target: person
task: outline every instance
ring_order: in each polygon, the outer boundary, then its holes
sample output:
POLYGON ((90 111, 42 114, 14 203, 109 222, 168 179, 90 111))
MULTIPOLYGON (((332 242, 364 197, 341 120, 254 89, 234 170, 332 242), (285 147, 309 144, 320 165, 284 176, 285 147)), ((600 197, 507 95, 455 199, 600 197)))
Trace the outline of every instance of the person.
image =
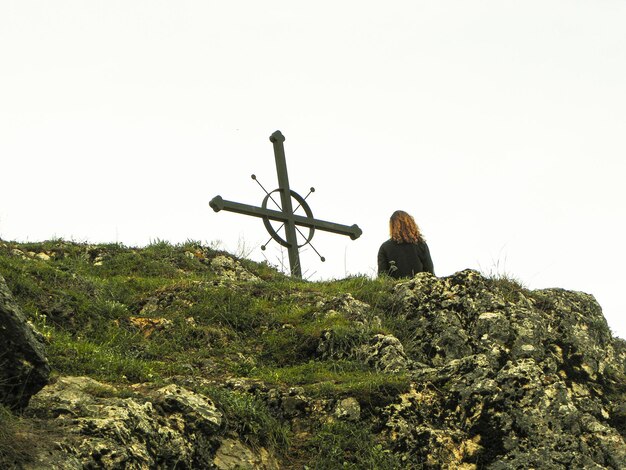
POLYGON ((393 213, 389 222, 391 238, 381 245, 378 254, 378 275, 388 275, 394 278, 412 277, 418 272, 429 272, 434 274, 434 269, 428 246, 412 216, 404 211, 398 210, 393 213))

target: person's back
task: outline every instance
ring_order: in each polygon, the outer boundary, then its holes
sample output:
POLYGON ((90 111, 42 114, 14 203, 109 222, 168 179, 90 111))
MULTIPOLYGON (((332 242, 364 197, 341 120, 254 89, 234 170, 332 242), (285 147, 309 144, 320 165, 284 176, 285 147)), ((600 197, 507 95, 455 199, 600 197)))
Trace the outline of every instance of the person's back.
POLYGON ((388 275, 395 278, 411 277, 420 272, 429 272, 434 274, 434 269, 428 246, 414 220, 409 214, 403 211, 395 211, 390 220, 390 230, 391 238, 382 244, 378 253, 378 275, 388 275))

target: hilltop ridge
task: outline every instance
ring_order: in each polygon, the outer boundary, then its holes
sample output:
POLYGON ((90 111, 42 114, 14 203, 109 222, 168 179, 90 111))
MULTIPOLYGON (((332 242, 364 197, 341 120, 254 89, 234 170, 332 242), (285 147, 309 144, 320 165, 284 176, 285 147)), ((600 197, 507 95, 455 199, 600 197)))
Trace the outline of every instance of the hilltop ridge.
POLYGON ((395 469, 626 468, 626 341, 613 337, 599 306, 592 295, 558 289, 529 290, 509 278, 491 278, 469 269, 441 278, 425 273, 400 281, 359 277, 320 282, 291 279, 265 263, 256 263, 192 242, 175 246, 160 241, 144 248, 52 241, 40 243, 0 242, 0 271, 16 303, 44 341, 52 375, 50 383, 32 397, 20 416, 0 407, 0 464, 5 468, 189 469, 194 468, 395 469))

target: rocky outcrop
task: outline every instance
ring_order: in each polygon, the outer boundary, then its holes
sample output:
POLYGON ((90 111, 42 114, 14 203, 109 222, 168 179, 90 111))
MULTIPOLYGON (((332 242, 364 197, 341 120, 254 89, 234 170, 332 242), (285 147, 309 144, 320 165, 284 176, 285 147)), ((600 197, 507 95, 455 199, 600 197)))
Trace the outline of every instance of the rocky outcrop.
POLYGON ((40 336, 26 320, 20 308, 14 300, 4 279, 0 274, 0 403, 12 408, 24 408, 28 403, 32 395, 36 393, 47 383, 50 372, 50 368, 44 354, 43 342, 40 336))
POLYGON ((384 419, 389 439, 395 449, 403 454, 408 468, 482 468, 495 469, 528 468, 562 469, 571 468, 626 468, 625 415, 624 348, 611 335, 598 305, 591 295, 554 289, 538 291, 509 290, 506 283, 487 280, 475 271, 467 270, 442 280, 425 273, 397 285, 395 292, 419 345, 415 359, 427 365, 413 371, 413 389, 386 409, 384 419))
POLYGON ((38 453, 25 468, 29 470, 40 470, 52 468, 77 469, 89 468, 114 469, 138 469, 159 468, 163 469, 236 468, 277 468, 274 460, 267 450, 249 448, 234 436, 222 436, 223 416, 209 398, 173 384, 154 390, 145 390, 129 396, 110 385, 101 383, 87 377, 61 377, 54 383, 46 387, 32 399, 28 412, 31 417, 46 421, 56 432, 55 446, 38 453))

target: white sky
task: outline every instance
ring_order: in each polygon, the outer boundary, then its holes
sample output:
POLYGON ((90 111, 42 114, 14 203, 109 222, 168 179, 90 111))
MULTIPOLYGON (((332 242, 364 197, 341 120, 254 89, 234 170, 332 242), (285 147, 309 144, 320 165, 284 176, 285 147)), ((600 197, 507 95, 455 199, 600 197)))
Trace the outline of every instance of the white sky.
POLYGON ((231 252, 248 247, 252 259, 279 263, 281 253, 274 242, 264 254, 258 247, 269 238, 260 219, 211 210, 207 203, 214 196, 259 206, 265 193, 249 177, 254 172, 269 191, 277 186, 270 134, 278 128, 283 132, 291 187, 303 196, 314 186, 309 202, 315 217, 349 225, 357 223, 365 232, 359 240, 317 231, 312 243, 328 260, 322 264, 310 249, 301 258, 310 279, 341 278, 348 274, 375 275, 377 247, 387 238, 388 217, 398 208, 413 214, 429 242, 437 274, 444 276, 465 268, 509 274, 531 288, 558 287, 589 292, 597 297, 614 332, 626 339, 624 216, 626 164, 626 3, 620 0, 373 1, 369 0, 317 1, 56 1, 0 0, 0 238, 30 242, 57 237, 82 241, 145 245, 151 240, 221 242, 231 252))

